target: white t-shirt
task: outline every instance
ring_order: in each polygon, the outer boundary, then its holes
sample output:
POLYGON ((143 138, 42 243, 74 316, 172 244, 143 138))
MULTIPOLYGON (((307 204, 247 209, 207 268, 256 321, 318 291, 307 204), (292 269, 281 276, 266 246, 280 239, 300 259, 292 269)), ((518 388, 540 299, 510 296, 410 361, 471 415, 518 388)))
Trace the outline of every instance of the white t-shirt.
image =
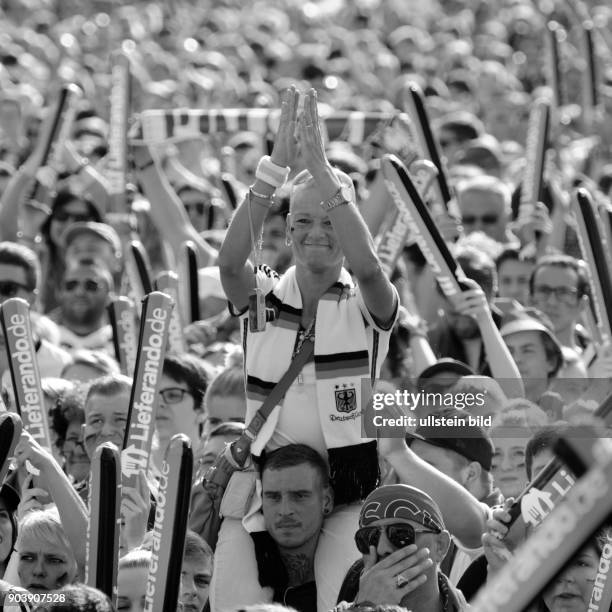
POLYGON ((301 382, 299 377, 294 381, 286 393, 282 408, 276 428, 266 447, 270 451, 290 444, 299 443, 306 444, 315 450, 323 457, 327 457, 327 449, 321 426, 321 421, 317 407, 316 380, 314 362, 309 362, 303 368, 301 374, 301 382))

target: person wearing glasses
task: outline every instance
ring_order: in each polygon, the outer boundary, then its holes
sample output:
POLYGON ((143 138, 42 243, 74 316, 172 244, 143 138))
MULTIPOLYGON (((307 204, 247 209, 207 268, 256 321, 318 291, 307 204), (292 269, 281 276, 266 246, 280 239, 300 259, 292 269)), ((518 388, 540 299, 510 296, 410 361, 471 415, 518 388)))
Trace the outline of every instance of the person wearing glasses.
POLYGON ((204 416, 204 397, 213 373, 206 363, 194 355, 183 353, 167 355, 164 360, 159 392, 159 401, 156 417, 156 430, 159 440, 159 448, 154 451, 154 460, 156 465, 160 467, 167 447, 173 436, 179 433, 187 435, 192 441, 193 449, 199 444, 202 423, 204 416))
POLYGON ((568 255, 556 254, 542 257, 538 260, 530 278, 529 287, 532 304, 546 315, 552 323, 555 336, 561 345, 582 353, 588 343, 588 339, 579 321, 581 315, 588 306, 589 285, 587 268, 585 262, 568 255))
POLYGON ((359 527, 355 534, 355 543, 362 557, 349 571, 342 587, 336 612, 364 605, 399 605, 407 609, 422 612, 461 612, 467 609, 467 604, 461 592, 454 588, 439 567, 449 548, 450 538, 439 506, 428 494, 417 488, 403 484, 381 486, 374 490, 364 501, 359 518, 359 527))
POLYGON ((511 192, 505 183, 496 177, 484 175, 468 179, 459 184, 457 190, 457 203, 461 216, 461 222, 466 235, 479 231, 505 246, 520 246, 518 239, 510 232, 509 224, 511 217, 511 192))
POLYGON ((49 315, 58 325, 60 333, 60 345, 67 350, 85 349, 102 351, 114 356, 112 332, 107 316, 107 306, 114 289, 113 280, 109 271, 100 261, 89 258, 82 258, 76 261, 69 261, 57 291, 59 306, 49 315))

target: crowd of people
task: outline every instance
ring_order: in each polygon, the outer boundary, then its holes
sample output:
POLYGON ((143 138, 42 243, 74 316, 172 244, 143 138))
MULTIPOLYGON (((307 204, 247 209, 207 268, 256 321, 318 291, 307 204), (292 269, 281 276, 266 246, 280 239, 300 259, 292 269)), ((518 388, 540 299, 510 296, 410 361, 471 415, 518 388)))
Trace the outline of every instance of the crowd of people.
MULTIPOLYGON (((555 455, 555 443, 579 425, 595 426, 604 438, 611 427, 594 413, 612 390, 612 339, 603 334, 593 286, 599 270, 585 254, 571 201, 577 185, 588 189, 599 211, 605 241, 612 185, 612 9, 604 2, 533 2, 526 0, 347 1, 239 0, 109 1, 3 0, 0 5, 0 302, 17 297, 28 302, 51 446, 44 449, 25 425, 0 488, 0 604, 6 610, 148 610, 146 584, 154 559, 154 526, 161 465, 174 435, 187 435, 194 453, 193 478, 176 609, 187 612, 396 610, 462 612, 515 555, 518 543, 505 541, 512 503, 555 455), (183 333, 163 358, 149 466, 121 488, 119 554, 115 592, 106 594, 86 584, 91 459, 100 443, 124 447, 133 379, 121 358, 109 305, 118 295, 140 300, 131 244, 140 242, 151 280, 168 271, 178 272, 177 312, 183 333), (382 121, 358 143, 350 126, 331 141, 324 119, 335 112, 358 111, 389 117, 407 112, 407 86, 413 82, 421 88, 451 192, 451 202, 440 202, 434 188, 424 195, 436 227, 463 272, 461 291, 449 297, 438 284, 432 263, 409 231, 390 275, 384 273, 378 248, 396 210, 381 158, 392 153, 410 169, 425 155, 406 120, 382 121), (208 133, 179 130, 165 141, 136 139, 142 110, 280 109, 277 123, 208 133), (113 53, 127 56, 131 72, 129 149, 124 189, 116 190, 110 119, 113 53), (529 113, 538 99, 549 99, 552 109, 541 201, 523 204, 529 113), (209 530, 206 484, 216 460, 247 435, 249 456, 232 474, 220 505, 220 529, 209 530), (80 90, 68 133, 48 144, 60 86, 72 82, 80 90), (588 70, 583 41, 585 17, 591 18, 595 73, 588 70), (190 241, 200 268, 194 278, 186 272, 184 245, 190 241), (551 31, 557 32, 558 63, 549 49, 551 31), (61 594, 56 603, 40 601, 43 594, 61 594), (585 76, 595 77, 593 95, 585 76)), ((542 589, 529 610, 587 612, 602 555, 612 536, 604 524, 542 589)), ((20 412, 5 336, 0 333, 2 411, 20 412)))

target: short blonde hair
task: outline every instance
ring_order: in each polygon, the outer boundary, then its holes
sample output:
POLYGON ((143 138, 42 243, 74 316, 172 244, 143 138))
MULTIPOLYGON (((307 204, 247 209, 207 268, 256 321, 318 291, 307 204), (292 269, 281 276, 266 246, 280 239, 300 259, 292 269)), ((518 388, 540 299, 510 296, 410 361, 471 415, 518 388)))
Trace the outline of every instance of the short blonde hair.
POLYGON ((53 506, 42 510, 34 510, 26 514, 20 521, 18 525, 18 530, 17 539, 15 543, 15 550, 21 552, 22 543, 24 539, 30 537, 37 542, 43 542, 55 548, 60 547, 66 552, 73 568, 71 581, 75 579, 77 571, 77 564, 73 549, 65 533, 57 507, 53 506))
POLYGON ((136 548, 127 553, 119 559, 118 569, 145 568, 149 568, 152 560, 152 551, 144 548, 136 548))
POLYGON ((233 364, 224 369, 215 376, 209 384, 204 397, 204 405, 206 406, 211 397, 246 397, 245 392, 245 382, 244 371, 242 365, 233 364))

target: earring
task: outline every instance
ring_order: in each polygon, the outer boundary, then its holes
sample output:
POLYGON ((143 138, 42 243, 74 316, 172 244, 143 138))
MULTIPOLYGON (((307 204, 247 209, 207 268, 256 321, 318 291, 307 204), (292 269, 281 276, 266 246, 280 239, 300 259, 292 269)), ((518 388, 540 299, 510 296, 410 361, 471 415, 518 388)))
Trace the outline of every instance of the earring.
POLYGON ((285 241, 286 246, 291 246, 292 244, 292 240, 287 237, 286 236, 285 241))

